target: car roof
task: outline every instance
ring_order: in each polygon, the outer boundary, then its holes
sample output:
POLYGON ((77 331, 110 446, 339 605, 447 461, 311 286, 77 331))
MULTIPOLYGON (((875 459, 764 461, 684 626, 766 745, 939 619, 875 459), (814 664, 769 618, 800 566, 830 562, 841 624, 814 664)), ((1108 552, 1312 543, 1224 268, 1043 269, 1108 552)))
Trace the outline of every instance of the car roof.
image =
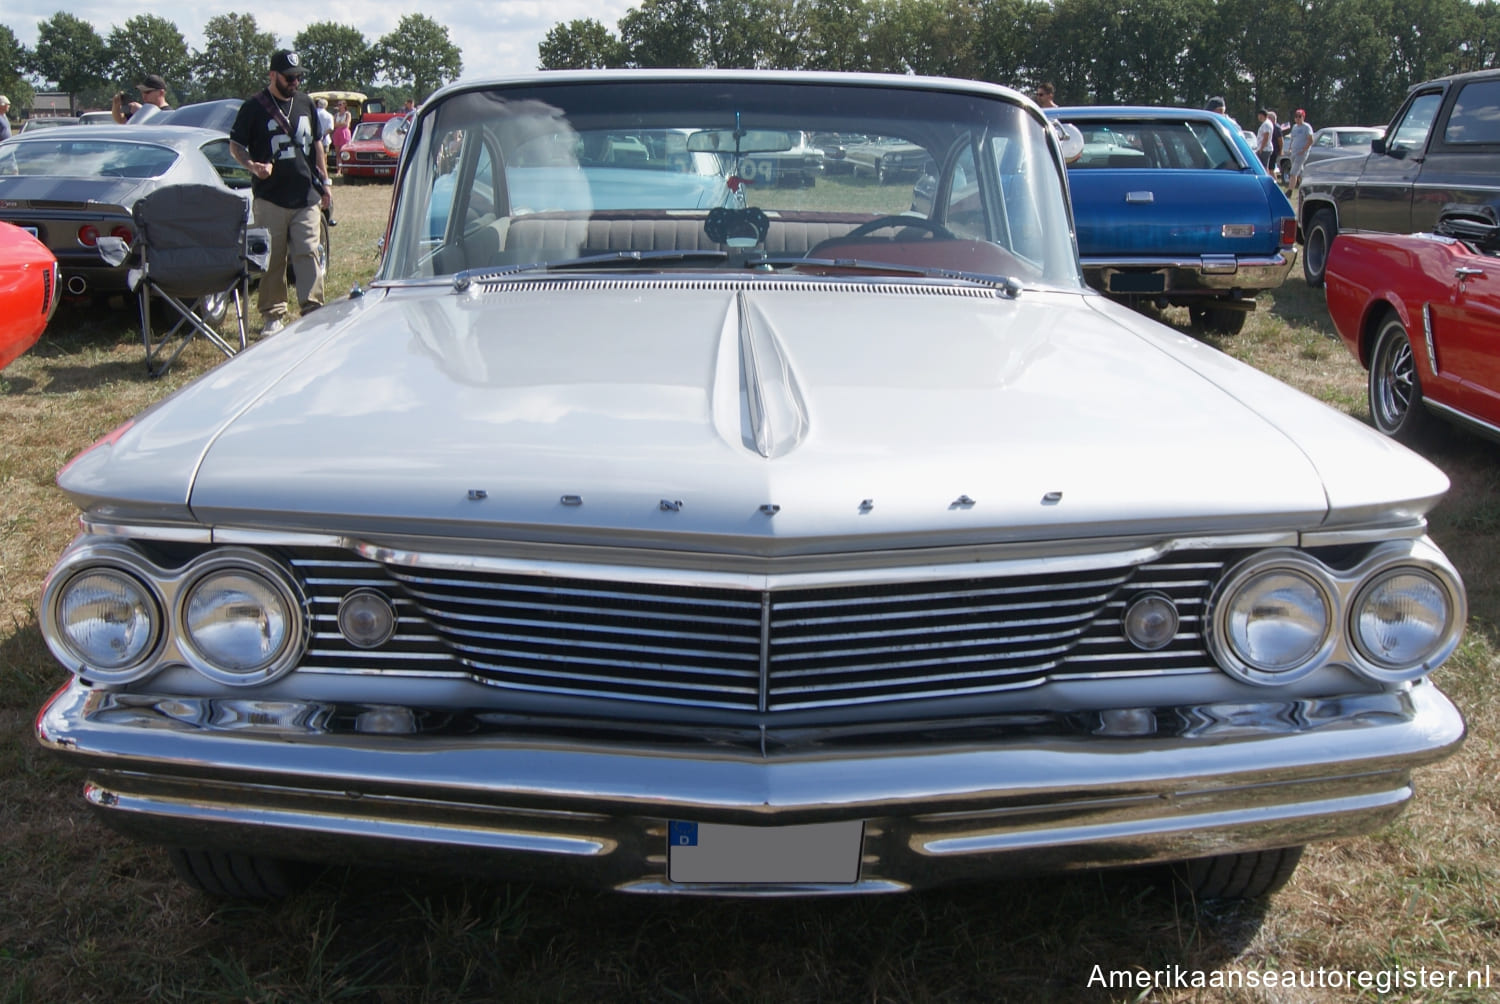
POLYGON ((1174 119, 1186 118, 1209 121, 1227 121, 1221 114, 1203 109, 1165 106, 1097 105, 1093 106, 1063 106, 1044 109, 1045 114, 1052 118, 1085 119, 1089 118, 1110 119, 1140 119, 1145 120, 1169 118, 1174 119))
MULTIPOLYGON (((101 140, 115 140, 141 142, 169 146, 178 149, 195 148, 211 140, 223 140, 226 134, 216 130, 185 126, 127 125, 93 125, 82 131, 69 133, 68 139, 73 142, 97 142, 101 140)), ((56 142, 61 138, 50 130, 40 130, 33 133, 19 133, 12 137, 13 142, 56 142)))
POLYGON ((937 90, 961 93, 986 93, 1026 104, 1033 103, 1017 90, 1000 84, 955 78, 917 75, 814 71, 724 69, 625 69, 551 70, 479 79, 467 79, 446 85, 421 104, 420 111, 453 94, 510 86, 538 86, 584 82, 632 84, 655 82, 686 82, 697 80, 720 82, 742 81, 757 84, 789 83, 804 86, 830 85, 871 86, 919 90, 937 90))

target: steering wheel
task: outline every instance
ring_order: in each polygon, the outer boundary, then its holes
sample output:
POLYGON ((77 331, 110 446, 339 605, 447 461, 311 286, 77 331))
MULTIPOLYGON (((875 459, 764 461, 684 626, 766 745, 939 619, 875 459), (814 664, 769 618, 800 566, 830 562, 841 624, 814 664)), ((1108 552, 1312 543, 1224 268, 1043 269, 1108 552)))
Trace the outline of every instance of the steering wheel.
POLYGON ((864 237, 879 230, 888 228, 909 227, 924 230, 934 237, 946 239, 956 239, 956 235, 942 224, 926 218, 917 216, 890 215, 876 218, 856 227, 847 234, 845 238, 857 238, 864 237))

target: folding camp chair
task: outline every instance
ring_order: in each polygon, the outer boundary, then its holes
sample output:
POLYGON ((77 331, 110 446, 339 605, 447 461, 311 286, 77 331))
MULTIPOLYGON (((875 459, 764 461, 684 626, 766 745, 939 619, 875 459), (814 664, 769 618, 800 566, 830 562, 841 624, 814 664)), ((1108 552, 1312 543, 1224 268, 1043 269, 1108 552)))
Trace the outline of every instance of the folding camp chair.
POLYGON ((233 192, 207 185, 176 185, 158 189, 137 202, 133 211, 137 239, 128 249, 120 239, 100 238, 100 254, 115 265, 134 255, 128 278, 130 289, 137 294, 147 370, 152 377, 163 375, 195 336, 202 336, 228 357, 245 347, 250 279, 264 271, 269 257, 269 234, 265 229, 248 227, 249 209, 244 199, 233 192), (167 333, 157 336, 152 329, 151 300, 163 300, 177 316, 167 333), (238 342, 223 337, 215 327, 229 306, 234 310, 238 342))

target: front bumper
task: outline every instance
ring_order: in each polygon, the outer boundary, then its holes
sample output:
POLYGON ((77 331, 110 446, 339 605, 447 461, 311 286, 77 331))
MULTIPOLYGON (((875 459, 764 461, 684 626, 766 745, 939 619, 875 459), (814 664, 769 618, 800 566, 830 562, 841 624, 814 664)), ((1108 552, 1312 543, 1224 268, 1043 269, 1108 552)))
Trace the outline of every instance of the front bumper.
POLYGON ((1082 257, 1085 278, 1090 286, 1110 294, 1221 295, 1237 291, 1250 293, 1280 287, 1292 269, 1295 258, 1295 252, 1277 253, 1267 256, 1210 255, 1174 257, 1139 256, 1082 257))
POLYGON ((355 734, 329 725, 339 716, 319 707, 118 696, 71 684, 56 694, 36 720, 41 744, 89 767, 86 798, 116 830, 147 841, 318 861, 365 861, 633 891, 755 895, 881 892, 1057 870, 1138 864, 1294 845, 1370 831, 1398 815, 1411 793, 1410 770, 1451 754, 1464 739, 1463 718, 1438 688, 1424 682, 1396 692, 1327 699, 1124 712, 1115 722, 1147 723, 1132 735, 1038 735, 1021 728, 898 741, 816 743, 787 754, 717 747, 702 743, 625 741, 583 733, 568 738, 515 729, 448 736, 355 734), (671 820, 767 827, 862 820, 856 882, 794 881, 673 883, 667 876, 667 832, 671 820))

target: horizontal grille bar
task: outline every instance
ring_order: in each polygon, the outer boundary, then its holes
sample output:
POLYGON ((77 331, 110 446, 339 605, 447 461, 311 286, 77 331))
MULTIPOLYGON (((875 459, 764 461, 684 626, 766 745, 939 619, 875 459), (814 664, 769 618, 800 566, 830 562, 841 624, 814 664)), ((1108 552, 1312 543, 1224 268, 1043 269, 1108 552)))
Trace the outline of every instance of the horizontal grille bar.
POLYGON ((307 590, 314 628, 304 671, 467 675, 499 687, 532 694, 770 713, 998 692, 1058 678, 1212 670, 1201 631, 1207 598, 1225 565, 1225 555, 1172 555, 1144 567, 771 591, 602 581, 468 571, 435 571, 350 558, 346 551, 325 551, 292 559, 307 590), (358 588, 378 588, 395 602, 401 624, 389 643, 373 651, 354 649, 337 631, 340 598, 358 588), (1163 592, 1177 604, 1182 626, 1171 644, 1159 652, 1141 652, 1124 639, 1120 623, 1129 600, 1144 592, 1163 592))

